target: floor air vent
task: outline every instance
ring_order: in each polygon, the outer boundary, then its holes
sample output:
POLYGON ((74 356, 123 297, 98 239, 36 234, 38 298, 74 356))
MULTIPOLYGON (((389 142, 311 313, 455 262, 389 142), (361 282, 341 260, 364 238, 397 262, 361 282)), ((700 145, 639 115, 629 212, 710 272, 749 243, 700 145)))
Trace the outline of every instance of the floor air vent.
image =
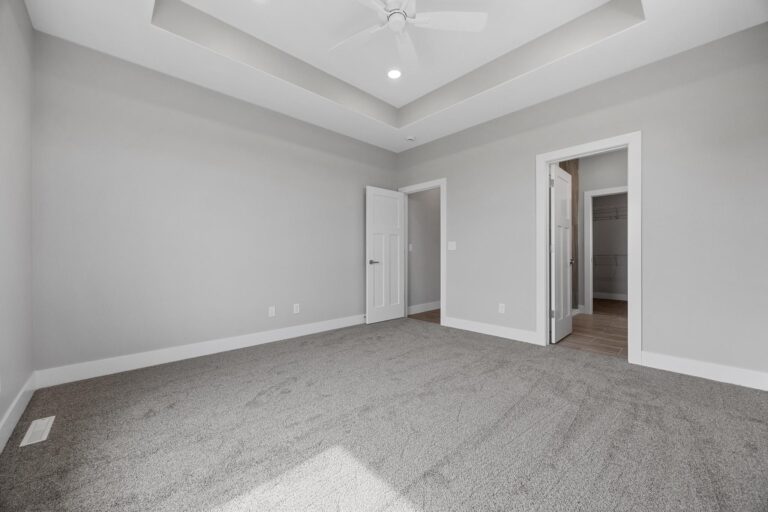
POLYGON ((34 420, 29 427, 20 445, 21 447, 32 444, 44 441, 48 438, 55 416, 51 416, 45 418, 34 420))

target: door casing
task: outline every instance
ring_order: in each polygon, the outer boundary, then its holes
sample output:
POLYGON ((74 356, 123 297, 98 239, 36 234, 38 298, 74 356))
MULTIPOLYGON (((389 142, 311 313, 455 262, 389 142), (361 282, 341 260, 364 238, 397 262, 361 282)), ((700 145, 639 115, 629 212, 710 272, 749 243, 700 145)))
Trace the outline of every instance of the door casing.
POLYGON ((549 237, 549 166, 554 163, 623 149, 627 149, 628 161, 628 299, 628 362, 641 365, 642 345, 642 164, 641 156, 642 134, 638 131, 537 155, 536 161, 536 339, 538 344, 545 345, 550 344, 550 312, 549 237))

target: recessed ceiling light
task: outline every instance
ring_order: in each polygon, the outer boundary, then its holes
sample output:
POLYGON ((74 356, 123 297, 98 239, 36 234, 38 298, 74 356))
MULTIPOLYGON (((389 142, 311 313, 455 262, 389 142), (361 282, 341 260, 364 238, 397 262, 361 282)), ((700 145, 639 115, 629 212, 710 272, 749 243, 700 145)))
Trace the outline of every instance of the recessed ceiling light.
POLYGON ((392 69, 388 71, 387 75, 390 79, 395 80, 399 79, 402 75, 402 72, 398 69, 392 69))

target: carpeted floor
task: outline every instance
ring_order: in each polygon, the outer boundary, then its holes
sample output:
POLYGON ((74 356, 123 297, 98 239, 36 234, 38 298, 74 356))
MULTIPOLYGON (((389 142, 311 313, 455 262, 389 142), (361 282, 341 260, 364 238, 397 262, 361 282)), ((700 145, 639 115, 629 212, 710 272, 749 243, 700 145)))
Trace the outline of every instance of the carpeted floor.
POLYGON ((361 326, 37 391, 0 460, 0 509, 4 511, 303 511, 307 510, 390 511, 768 511, 768 393, 628 365, 620 359, 556 347, 542 348, 407 319, 367 327, 361 326), (57 415, 49 441, 23 448, 17 447, 31 419, 57 415))

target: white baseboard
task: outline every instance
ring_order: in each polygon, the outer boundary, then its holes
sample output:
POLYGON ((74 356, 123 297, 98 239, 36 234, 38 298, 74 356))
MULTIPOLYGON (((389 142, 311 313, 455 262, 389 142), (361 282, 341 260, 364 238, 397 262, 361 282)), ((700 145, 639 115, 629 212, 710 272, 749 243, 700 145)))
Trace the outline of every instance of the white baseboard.
POLYGON ((197 343, 87 362, 40 370, 35 373, 35 383, 37 388, 41 388, 163 364, 193 358, 224 352, 316 333, 343 328, 364 323, 364 315, 356 315, 348 317, 294 326, 228 338, 197 343))
POLYGON ((614 300, 623 301, 628 301, 628 295, 626 294, 602 293, 604 292, 593 292, 593 298, 600 299, 614 300))
POLYGON ((529 331, 491 324, 466 320, 455 318, 445 317, 443 323, 444 326, 500 337, 512 340, 535 344, 542 345, 535 331, 529 331))
POLYGON ((35 373, 33 372, 29 377, 0 421, 0 452, 1 454, 6 444, 27 406, 36 388, 35 381, 35 373))
POLYGON ((710 380, 738 385, 761 390, 768 391, 768 373, 724 365, 650 352, 642 351, 640 365, 657 369, 703 378, 710 380))
POLYGON ((440 309, 441 305, 439 300, 435 302, 425 303, 424 304, 412 305, 408 307, 408 314, 411 315, 433 310, 440 309))

